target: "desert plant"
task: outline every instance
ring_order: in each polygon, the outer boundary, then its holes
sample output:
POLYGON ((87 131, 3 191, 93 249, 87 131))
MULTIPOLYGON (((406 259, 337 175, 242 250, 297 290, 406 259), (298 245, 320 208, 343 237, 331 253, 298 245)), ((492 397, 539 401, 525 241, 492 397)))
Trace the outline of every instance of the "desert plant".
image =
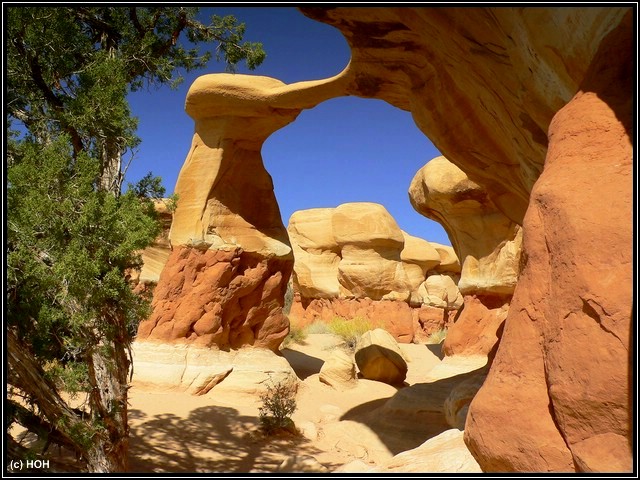
POLYGON ((325 321, 317 320, 309 324, 305 328, 305 332, 308 334, 327 334, 332 332, 329 326, 325 321))
POLYGON ((440 344, 446 337, 447 333, 447 329, 445 328, 441 328, 441 329, 430 334, 426 342, 428 344, 440 344))
POLYGON ((329 324, 330 331, 341 338, 342 338, 347 349, 351 351, 355 350, 358 340, 366 332, 378 328, 378 323, 361 317, 355 317, 352 319, 344 319, 346 318, 335 316, 329 324))
POLYGON ((283 341, 281 348, 286 348, 292 344, 304 344, 307 337, 306 329, 296 324, 290 323, 290 328, 289 332, 283 341))
POLYGON ((290 280, 287 285, 287 288, 285 292, 284 298, 283 313, 289 316, 294 299, 294 292, 292 280, 290 280))
POLYGON ((297 389, 295 383, 284 381, 267 384, 267 391, 260 396, 263 405, 259 408, 259 418, 263 431, 268 435, 272 435, 284 431, 295 431, 295 427, 291 416, 297 408, 296 400, 295 398, 297 389))

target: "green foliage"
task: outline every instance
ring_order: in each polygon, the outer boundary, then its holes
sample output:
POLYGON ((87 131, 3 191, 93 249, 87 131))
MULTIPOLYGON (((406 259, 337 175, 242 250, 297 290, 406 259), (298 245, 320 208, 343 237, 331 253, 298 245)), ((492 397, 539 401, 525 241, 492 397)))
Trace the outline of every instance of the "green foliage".
POLYGON ((170 195, 166 201, 165 201, 167 208, 169 212, 174 213, 176 210, 178 205, 179 195, 180 194, 175 193, 171 195, 170 195))
POLYGON ((8 222, 7 259, 8 325, 16 328, 20 338, 29 338, 36 355, 44 360, 53 359, 72 361, 79 359, 91 345, 96 345, 103 336, 127 344, 128 338, 119 338, 111 320, 121 318, 132 324, 126 329, 135 331, 138 321, 148 313, 148 306, 144 299, 134 294, 125 279, 124 272, 129 268, 140 265, 140 256, 135 252, 147 246, 160 231, 151 201, 138 198, 132 190, 119 197, 94 189, 97 166, 96 160, 83 153, 70 165, 67 138, 61 137, 51 144, 42 145, 26 140, 16 147, 15 163, 6 171, 9 184, 7 191, 8 222))
POLYGON ((292 344, 304 344, 307 337, 306 329, 301 327, 294 323, 290 323, 290 327, 289 332, 285 338, 282 344, 281 348, 286 348, 292 344))
POLYGON ((266 434, 271 435, 278 433, 283 430, 287 431, 296 430, 291 416, 297 409, 296 398, 296 384, 290 382, 282 381, 275 384, 272 383, 267 385, 267 391, 260 396, 262 405, 259 409, 259 419, 263 430, 266 434))
MULTIPOLYGON (((121 186, 124 176, 122 157, 128 154, 131 160, 139 139, 127 100, 128 93, 146 86, 176 85, 181 80, 180 72, 204 67, 212 54, 198 52, 197 43, 217 44, 216 56, 231 70, 243 59, 252 70, 265 58, 260 44, 242 43, 244 26, 231 17, 214 17, 208 26, 196 20, 198 9, 181 7, 75 6, 10 6, 5 9, 6 33, 7 219, 6 326, 11 348, 24 356, 12 355, 7 384, 23 398, 40 428, 61 434, 79 451, 102 452, 111 468, 121 468, 124 456, 117 446, 127 436, 126 417, 118 416, 124 411, 128 365, 127 347, 135 335, 139 321, 150 314, 150 299, 133 293, 126 274, 141 265, 140 253, 161 231, 152 199, 165 195, 160 179, 150 173, 123 193, 121 186), (68 404, 63 406, 60 393, 88 392, 88 416, 78 416, 68 404)), ((105 469, 98 455, 91 455, 97 462, 90 469, 105 469)), ((14 412, 7 424, 20 420, 14 412)), ((174 209, 177 198, 169 200, 174 209)))
POLYGON ((447 335, 447 328, 443 328, 430 334, 426 341, 427 344, 439 344, 444 341, 447 335))
POLYGON ((356 317, 352 319, 344 319, 346 318, 335 316, 329 324, 329 328, 332 333, 342 338, 347 349, 351 351, 355 350, 358 341, 365 332, 378 328, 377 322, 372 321, 361 317, 356 317))
POLYGON ((327 334, 332 333, 330 326, 325 322, 317 320, 312 323, 306 326, 305 331, 308 334, 327 334))

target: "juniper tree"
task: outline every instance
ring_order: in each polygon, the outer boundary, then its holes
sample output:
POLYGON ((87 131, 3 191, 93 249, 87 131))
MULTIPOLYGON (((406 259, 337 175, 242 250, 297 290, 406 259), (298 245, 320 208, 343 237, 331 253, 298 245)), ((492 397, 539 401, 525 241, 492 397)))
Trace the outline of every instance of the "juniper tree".
POLYGON ((135 186, 123 191, 123 158, 137 146, 136 123, 127 103, 127 94, 146 86, 177 85, 181 72, 204 67, 212 55, 199 49, 200 44, 215 46, 215 54, 231 71, 243 59, 252 70, 266 57, 261 45, 242 41, 245 27, 234 18, 213 16, 208 26, 197 20, 198 9, 177 7, 26 7, 5 5, 6 99, 7 126, 6 323, 8 396, 6 400, 8 453, 13 459, 28 452, 10 435, 9 428, 16 423, 49 442, 54 441, 78 453, 90 472, 126 471, 128 439, 127 394, 130 372, 130 345, 139 321, 149 313, 149 299, 133 293, 126 274, 140 265, 139 251, 151 243, 160 230, 151 199, 164 193, 159 181, 150 175, 135 186))

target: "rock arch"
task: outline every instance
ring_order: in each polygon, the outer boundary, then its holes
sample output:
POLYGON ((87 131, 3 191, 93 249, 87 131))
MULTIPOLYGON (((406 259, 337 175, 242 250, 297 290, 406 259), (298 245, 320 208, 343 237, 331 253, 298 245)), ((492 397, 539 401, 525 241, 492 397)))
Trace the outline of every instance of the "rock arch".
POLYGON ((464 439, 484 471, 626 471, 631 469, 631 381, 630 338, 632 315, 632 195, 631 84, 633 13, 631 8, 428 8, 301 8, 305 15, 338 27, 352 48, 352 61, 342 73, 329 79, 288 85, 262 77, 210 75, 199 78, 188 93, 186 109, 196 122, 193 147, 177 182, 185 189, 171 232, 173 251, 157 285, 154 316, 140 326, 139 336, 144 339, 212 342, 217 334, 225 349, 248 344, 276 348, 288 329, 280 313, 283 287, 290 274, 292 261, 282 222, 274 214, 269 175, 262 168, 259 147, 269 133, 293 120, 299 112, 333 96, 350 95, 379 98, 412 113, 418 126, 451 162, 485 190, 493 205, 523 231, 523 268, 505 324, 504 334, 485 384, 471 404, 464 439), (203 272, 217 272, 216 296, 172 315, 175 306, 158 299, 173 292, 202 294, 203 272), (240 161, 250 163, 256 179, 233 178, 231 166, 240 161), (241 235, 231 235, 231 225, 240 227, 241 235), (611 252, 619 261, 612 267, 611 252), (199 162, 210 165, 198 171, 199 162), (597 344, 597 355, 588 353, 597 344), (607 201, 593 202, 596 195, 607 201))

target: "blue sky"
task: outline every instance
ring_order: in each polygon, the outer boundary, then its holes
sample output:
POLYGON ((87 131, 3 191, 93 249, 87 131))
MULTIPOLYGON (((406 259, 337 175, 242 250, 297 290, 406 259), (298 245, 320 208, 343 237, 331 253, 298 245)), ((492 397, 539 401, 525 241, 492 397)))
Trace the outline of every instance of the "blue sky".
MULTIPOLYGON (((283 221, 286 226, 292 213, 297 210, 322 207, 335 207, 346 202, 375 202, 384 205, 402 229, 411 234, 434 242, 451 245, 447 235, 439 224, 418 214, 410 204, 407 191, 414 175, 426 162, 440 154, 415 125, 410 114, 379 100, 350 97, 341 97, 322 103, 313 109, 303 111, 294 122, 271 135, 264 144, 262 154, 266 169, 271 174, 283 221)), ((337 29, 305 17, 294 7, 238 7, 201 8, 200 17, 207 24, 211 14, 232 15, 246 24, 245 40, 262 42, 267 55, 262 65, 253 71, 248 71, 242 63, 236 73, 268 76, 289 83, 326 78, 341 72, 349 61, 350 53, 346 40, 337 29)), ((203 74, 224 72, 224 65, 213 60, 205 70, 186 74, 183 84, 176 90, 165 87, 137 92, 129 97, 133 115, 139 118, 138 136, 143 140, 127 173, 126 181, 135 182, 150 171, 161 177, 168 194, 173 192, 179 171, 188 153, 193 133, 193 122, 184 111, 185 94, 195 78, 203 74)))

